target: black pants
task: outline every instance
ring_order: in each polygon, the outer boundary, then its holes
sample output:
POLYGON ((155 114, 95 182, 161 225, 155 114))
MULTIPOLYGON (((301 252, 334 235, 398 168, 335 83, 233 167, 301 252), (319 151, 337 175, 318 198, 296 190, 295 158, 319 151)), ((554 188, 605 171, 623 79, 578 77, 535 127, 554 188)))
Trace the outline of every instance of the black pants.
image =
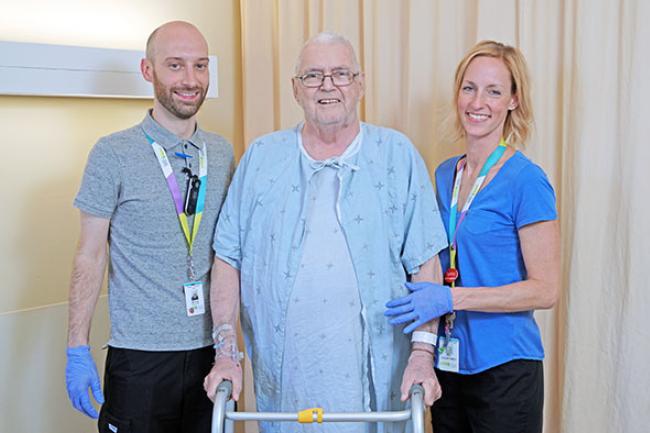
POLYGON ((432 406, 432 421, 434 433, 541 433, 543 421, 543 401, 544 397, 543 368, 542 361, 515 360, 474 375, 464 375, 435 370, 442 389, 442 398, 432 406))
POLYGON ((99 433, 210 433, 212 406, 203 389, 203 379, 210 371, 214 358, 214 350, 210 347, 190 351, 154 352, 123 349, 109 347, 107 357, 104 384, 105 402, 101 409, 98 425, 99 433))

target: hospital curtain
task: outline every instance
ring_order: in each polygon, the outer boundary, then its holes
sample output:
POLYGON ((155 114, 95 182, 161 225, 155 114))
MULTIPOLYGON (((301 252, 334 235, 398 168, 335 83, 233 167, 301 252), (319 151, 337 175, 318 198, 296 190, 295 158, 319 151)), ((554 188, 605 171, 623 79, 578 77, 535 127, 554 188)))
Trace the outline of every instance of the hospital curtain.
MULTIPOLYGON (((431 169, 461 148, 445 138, 444 129, 449 114, 454 68, 467 49, 481 39, 495 39, 520 47, 530 66, 536 123, 534 135, 523 151, 546 170, 557 192, 562 231, 562 267, 563 295, 554 310, 536 313, 545 344, 545 433, 646 432, 650 423, 650 216, 647 191, 650 184, 650 54, 650 3, 643 0, 457 0, 241 0, 244 138, 247 144, 260 134, 295 125, 303 116, 293 98, 290 80, 298 53, 306 38, 322 30, 339 32, 352 40, 366 78, 366 94, 360 109, 363 120, 404 131, 417 146, 431 169)), ((247 379, 247 407, 251 405, 250 374, 247 379)))

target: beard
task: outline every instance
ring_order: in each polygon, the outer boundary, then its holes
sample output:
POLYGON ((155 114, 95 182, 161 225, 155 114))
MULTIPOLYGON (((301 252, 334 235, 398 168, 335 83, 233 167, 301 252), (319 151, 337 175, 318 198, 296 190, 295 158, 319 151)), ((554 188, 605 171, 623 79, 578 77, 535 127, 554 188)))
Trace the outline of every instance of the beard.
POLYGON ((196 86, 194 87, 167 87, 155 78, 155 73, 154 76, 154 90, 156 99, 160 102, 160 104, 172 114, 180 119, 189 119, 197 113, 201 106, 207 94, 207 87, 196 86), (173 95, 175 91, 188 92, 199 91, 199 98, 194 102, 186 102, 175 99, 173 95))

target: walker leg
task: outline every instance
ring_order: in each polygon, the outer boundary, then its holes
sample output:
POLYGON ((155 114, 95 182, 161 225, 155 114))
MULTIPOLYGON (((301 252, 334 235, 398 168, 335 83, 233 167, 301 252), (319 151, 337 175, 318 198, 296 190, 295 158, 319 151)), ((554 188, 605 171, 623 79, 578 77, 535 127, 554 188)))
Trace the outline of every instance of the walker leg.
POLYGON ((411 389, 411 414, 413 425, 413 433, 424 433, 424 402, 423 404, 424 391, 421 385, 414 385, 411 389))
MULTIPOLYGON (((227 418, 225 420, 225 430, 224 428, 225 433, 234 433, 234 421, 231 420, 227 418)), ((235 404, 233 400, 229 400, 227 401, 225 409, 226 409, 226 413, 229 412, 234 412, 235 410, 235 404)))

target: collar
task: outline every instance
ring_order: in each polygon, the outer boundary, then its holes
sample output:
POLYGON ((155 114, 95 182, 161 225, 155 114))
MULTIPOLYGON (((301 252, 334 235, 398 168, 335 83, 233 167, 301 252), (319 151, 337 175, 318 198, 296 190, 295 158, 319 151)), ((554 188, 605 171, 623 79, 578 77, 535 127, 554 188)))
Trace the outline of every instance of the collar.
POLYGON ((328 166, 336 168, 340 168, 349 167, 353 172, 360 168, 349 160, 359 152, 363 139, 363 129, 360 124, 359 132, 341 155, 329 158, 325 160, 315 160, 310 156, 304 147, 301 133, 305 123, 300 123, 296 128, 296 134, 299 148, 303 156, 313 170, 318 171, 324 167, 328 166))
POLYGON ((141 125, 145 133, 152 138, 166 150, 169 150, 178 145, 186 142, 198 149, 201 146, 197 145, 202 142, 199 137, 199 131, 198 124, 192 136, 186 140, 179 137, 158 123, 151 115, 152 111, 150 108, 141 124, 141 125))

